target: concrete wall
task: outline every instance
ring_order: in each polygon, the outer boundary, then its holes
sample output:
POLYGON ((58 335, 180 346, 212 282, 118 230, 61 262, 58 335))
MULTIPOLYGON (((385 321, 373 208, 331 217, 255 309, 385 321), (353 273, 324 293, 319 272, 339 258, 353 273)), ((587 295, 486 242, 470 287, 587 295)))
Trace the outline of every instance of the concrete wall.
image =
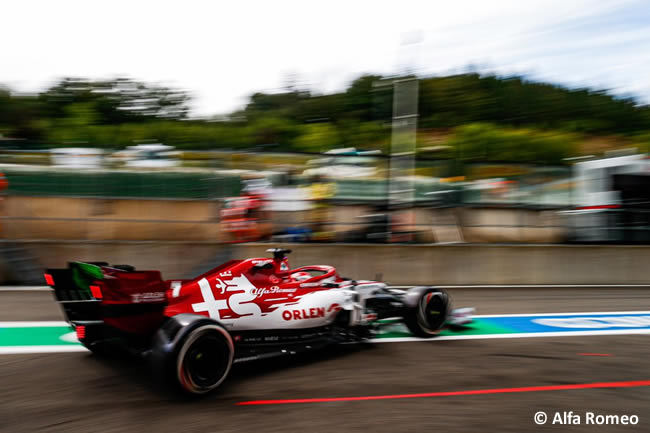
MULTIPOLYGON (((2 233, 6 239, 102 240, 224 241, 227 235, 220 233, 219 215, 220 203, 215 201, 123 199, 9 196, 1 203, 2 233)), ((564 221, 558 212, 502 208, 472 208, 438 209, 415 208, 410 217, 401 219, 407 225, 402 229, 420 232, 417 237, 422 242, 522 242, 549 243, 562 241, 565 236, 564 221)), ((340 232, 358 229, 364 220, 359 216, 374 212, 372 207, 344 205, 327 207, 328 220, 334 224, 326 226, 328 230, 340 232)), ((297 212, 272 212, 267 215, 276 229, 314 221, 314 211, 297 212)), ((274 231, 271 226, 262 230, 269 233, 274 231)))
POLYGON ((147 200, 47 197, 8 196, 3 203, 3 215, 7 217, 3 221, 2 233, 6 239, 114 240, 160 240, 217 241, 219 233, 218 216, 219 212, 218 203, 211 201, 176 200, 147 200))
POLYGON ((544 210, 501 208, 483 208, 471 207, 471 208, 458 208, 458 222, 462 228, 463 237, 466 242, 477 243, 485 242, 504 243, 512 242, 533 243, 551 243, 562 242, 566 237, 566 218, 556 210, 544 210))
MULTIPOLYGON (((373 279, 378 274, 383 274, 383 279, 394 285, 423 284, 650 284, 650 274, 646 267, 650 260, 650 246, 584 246, 562 245, 496 245, 474 244, 441 245, 360 245, 320 244, 294 244, 286 246, 295 250, 290 256, 292 267, 313 264, 330 264, 337 267, 341 275, 358 279, 373 279)), ((102 241, 85 243, 57 242, 28 242, 24 244, 45 267, 63 267, 68 260, 104 260, 114 264, 131 264, 141 269, 160 269, 168 279, 187 277, 210 266, 215 266, 229 255, 238 258, 269 256, 265 251, 272 244, 238 244, 228 247, 215 243, 165 242, 119 242, 102 241), (232 248, 231 254, 225 254, 224 248, 232 248)))

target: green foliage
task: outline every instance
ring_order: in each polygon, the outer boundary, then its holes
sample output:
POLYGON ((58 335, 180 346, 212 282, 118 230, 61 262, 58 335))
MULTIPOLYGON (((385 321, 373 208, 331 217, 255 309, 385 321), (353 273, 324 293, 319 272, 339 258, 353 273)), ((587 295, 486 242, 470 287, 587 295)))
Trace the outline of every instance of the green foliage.
POLYGON ((575 154, 577 146, 578 137, 571 133, 559 132, 549 132, 531 129, 517 128, 504 128, 489 124, 481 123, 475 123, 456 128, 448 144, 453 147, 458 159, 468 162, 473 161, 535 162, 554 164, 562 164, 562 159, 575 154))
POLYGON ((637 149, 638 147, 639 152, 650 153, 650 132, 646 132, 637 135, 634 137, 634 141, 636 144, 637 149))
MULTIPOLYGON (((391 136, 392 94, 391 80, 377 75, 362 75, 341 92, 321 96, 292 86, 279 93, 254 93, 245 108, 217 121, 188 119, 189 96, 183 91, 150 85, 125 78, 103 81, 67 78, 37 96, 16 96, 0 86, 0 133, 6 136, 27 139, 26 143, 62 146, 96 146, 116 149, 144 140, 155 140, 184 149, 245 149, 319 152, 336 147, 353 147, 388 151, 391 136)), ((419 125, 422 135, 429 129, 454 131, 449 144, 454 148, 446 154, 468 160, 557 162, 576 153, 578 134, 615 134, 632 136, 641 148, 647 148, 650 128, 650 107, 637 105, 634 100, 614 97, 605 92, 582 89, 573 90, 550 84, 531 82, 519 77, 503 78, 470 73, 443 77, 428 77, 420 80, 419 109, 419 125)))
POLYGON ((388 83, 382 82, 382 77, 374 75, 364 75, 351 83, 350 87, 345 91, 345 117, 357 119, 361 121, 368 121, 380 119, 388 120, 391 116, 392 88, 388 83))
POLYGON ((297 128, 290 119, 277 116, 260 116, 249 123, 247 129, 247 134, 250 138, 250 145, 274 145, 287 143, 292 141, 298 134, 297 128))
POLYGON ((49 117, 58 118, 67 117, 68 106, 81 103, 91 105, 96 113, 101 124, 117 124, 132 121, 142 121, 152 118, 181 120, 187 117, 189 97, 184 91, 163 87, 149 85, 126 78, 119 78, 109 81, 93 81, 76 78, 67 78, 39 95, 43 114, 49 117))
POLYGON ((317 123, 315 124, 308 124, 301 128, 301 134, 295 141, 294 147, 296 150, 308 152, 322 152, 337 147, 340 142, 338 131, 331 123, 317 123))
POLYGON ((646 106, 638 106, 635 101, 629 98, 616 98, 603 91, 595 91, 584 89, 570 90, 561 86, 527 81, 520 77, 502 78, 494 76, 481 76, 477 74, 462 74, 453 76, 429 78, 420 81, 420 107, 421 127, 449 127, 474 122, 489 122, 512 126, 532 126, 545 129, 564 129, 578 132, 601 133, 626 133, 650 129, 650 109, 646 106))

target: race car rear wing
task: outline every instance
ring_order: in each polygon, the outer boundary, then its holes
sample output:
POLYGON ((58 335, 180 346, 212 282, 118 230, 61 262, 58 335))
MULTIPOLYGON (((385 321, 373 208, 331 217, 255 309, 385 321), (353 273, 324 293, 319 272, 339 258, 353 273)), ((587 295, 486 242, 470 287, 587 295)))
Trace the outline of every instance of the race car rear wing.
POLYGON ((105 277, 97 263, 70 262, 68 268, 58 269, 47 269, 44 276, 47 284, 53 288, 56 301, 61 304, 68 321, 77 321, 98 320, 100 316, 99 305, 102 300, 101 289, 97 282, 105 277))
MULTIPOLYGON (((61 304, 67 319, 71 322, 84 321, 96 321, 125 322, 127 317, 144 316, 151 313, 160 314, 166 304, 166 295, 167 285, 162 279, 159 271, 136 271, 134 267, 127 265, 110 266, 104 262, 70 262, 65 269, 48 269, 45 274, 45 281, 53 288, 56 301, 61 304)), ((124 327, 133 328, 132 324, 124 327)))

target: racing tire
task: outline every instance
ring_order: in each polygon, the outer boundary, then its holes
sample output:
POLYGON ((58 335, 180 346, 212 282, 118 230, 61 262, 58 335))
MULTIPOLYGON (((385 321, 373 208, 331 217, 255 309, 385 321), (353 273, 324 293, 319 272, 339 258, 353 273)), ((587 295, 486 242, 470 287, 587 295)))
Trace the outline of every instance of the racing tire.
POLYGON ((421 291, 416 302, 411 306, 406 309, 404 316, 404 322, 409 330, 416 336, 426 338, 430 338, 438 335, 445 325, 448 315, 450 304, 449 295, 440 289, 431 288, 421 291))
POLYGON ((234 352, 232 339, 226 330, 218 324, 207 324, 192 331, 185 339, 176 358, 176 372, 175 379, 183 390, 191 394, 204 394, 217 388, 226 378, 232 365, 234 352))
POLYGON ((234 345, 231 337, 227 330, 217 322, 210 320, 200 320, 183 327, 168 344, 154 344, 153 352, 154 366, 156 371, 163 381, 172 386, 172 388, 185 394, 199 396, 213 391, 221 385, 228 375, 232 367, 234 355, 234 345))

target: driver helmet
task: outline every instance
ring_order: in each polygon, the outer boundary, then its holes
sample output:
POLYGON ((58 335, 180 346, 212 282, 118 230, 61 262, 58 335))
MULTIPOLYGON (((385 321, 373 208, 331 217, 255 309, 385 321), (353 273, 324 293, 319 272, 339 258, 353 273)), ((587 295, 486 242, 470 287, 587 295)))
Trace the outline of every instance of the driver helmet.
POLYGON ((291 279, 302 282, 312 277, 311 276, 308 272, 295 272, 290 275, 291 279))

